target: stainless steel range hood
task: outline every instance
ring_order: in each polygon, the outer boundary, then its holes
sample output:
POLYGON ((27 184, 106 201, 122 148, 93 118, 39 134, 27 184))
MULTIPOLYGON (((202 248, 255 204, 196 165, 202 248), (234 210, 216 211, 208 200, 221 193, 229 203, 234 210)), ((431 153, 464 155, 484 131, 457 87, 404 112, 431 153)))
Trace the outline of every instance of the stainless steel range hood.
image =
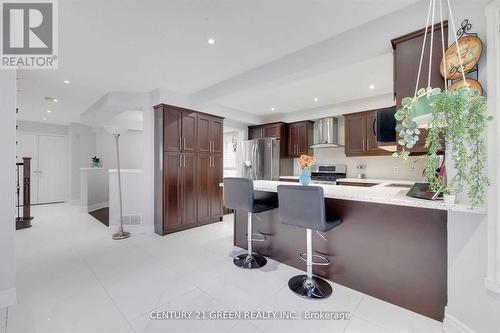
POLYGON ((315 133, 314 137, 316 142, 309 148, 318 148, 339 147, 338 140, 338 122, 337 118, 332 117, 328 117, 317 120, 314 125, 314 129, 315 133))

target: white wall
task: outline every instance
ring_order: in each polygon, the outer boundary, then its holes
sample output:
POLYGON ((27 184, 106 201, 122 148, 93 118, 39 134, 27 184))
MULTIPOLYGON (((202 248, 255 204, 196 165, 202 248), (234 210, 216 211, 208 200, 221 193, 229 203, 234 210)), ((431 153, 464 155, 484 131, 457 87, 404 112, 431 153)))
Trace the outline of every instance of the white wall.
MULTIPOLYGON (((143 193, 140 189, 144 186, 143 181, 144 179, 142 170, 134 169, 121 169, 122 201, 122 207, 124 219, 124 229, 129 232, 136 233, 154 233, 154 224, 150 221, 144 220, 144 202, 143 193), (127 216, 140 216, 142 220, 140 224, 131 225, 126 223, 127 216)), ((109 226, 112 228, 116 228, 119 224, 119 206, 118 183, 118 179, 116 169, 109 170, 109 226)))
POLYGON ((96 153, 96 135, 95 130, 91 127, 77 123, 70 123, 68 134, 69 132, 70 166, 70 198, 72 202, 78 201, 80 196, 80 168, 85 167, 91 167, 91 159, 96 153))
MULTIPOLYGON (((122 169, 141 169, 143 164, 142 162, 143 158, 143 131, 129 130, 120 136, 119 140, 120 152, 120 164, 122 169)), ((117 167, 116 154, 116 149, 114 136, 108 133, 102 128, 96 130, 96 155, 101 158, 103 169, 114 169, 117 167)))
POLYGON ((109 206, 108 175, 108 170, 100 168, 80 168, 80 212, 89 212, 109 206))
MULTIPOLYGON (((448 304, 445 315, 445 328, 451 332, 463 332, 467 329, 477 332, 500 332, 500 295, 489 291, 485 286, 485 279, 487 275, 487 250, 488 242, 487 225, 488 217, 483 215, 477 215, 458 213, 451 213, 448 217, 448 304)), ((468 2, 464 1, 454 2, 455 22, 458 27, 464 18, 468 18, 474 32, 478 32, 486 49, 488 48, 486 36, 485 9, 486 1, 468 2)), ((499 61, 499 59, 488 59, 484 50, 480 64, 479 80, 486 90, 490 82, 486 82, 486 61, 499 61)), ((489 152, 498 151, 498 146, 492 147, 496 142, 489 142, 490 147, 489 152)), ((488 201, 492 200, 498 206, 498 197, 488 197, 488 201)), ((488 214, 494 214, 494 211, 488 211, 488 214)), ((453 38, 451 31, 449 38, 453 38)), ((491 169, 490 175, 495 172, 491 169)), ((492 126, 487 130, 492 131, 492 126)), ((451 170, 451 164, 447 168, 451 170)))
POLYGON ((12 305, 16 303, 16 276, 14 235, 15 231, 15 181, 15 142, 16 134, 15 130, 16 120, 16 108, 17 104, 16 99, 17 92, 16 77, 16 72, 12 70, 0 70, 0 111, 2 115, 2 120, 0 123, 0 150, 2 153, 2 162, 0 166, 0 185, 0 221, 0 308, 4 308, 12 305))
POLYGON ((63 125, 46 123, 27 121, 18 121, 17 123, 18 127, 18 131, 36 133, 47 134, 64 135, 68 135, 69 129, 68 125, 63 125))

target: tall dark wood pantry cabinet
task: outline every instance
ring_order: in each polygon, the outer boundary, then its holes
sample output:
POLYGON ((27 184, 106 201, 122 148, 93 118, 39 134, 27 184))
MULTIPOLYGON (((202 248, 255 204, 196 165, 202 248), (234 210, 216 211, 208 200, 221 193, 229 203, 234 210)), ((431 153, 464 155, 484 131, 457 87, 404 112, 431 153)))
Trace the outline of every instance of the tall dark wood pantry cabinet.
POLYGON ((222 182, 223 172, 223 118, 179 107, 163 104, 154 107, 155 117, 155 232, 162 235, 221 220, 223 215, 222 196, 222 188, 218 185, 222 182))

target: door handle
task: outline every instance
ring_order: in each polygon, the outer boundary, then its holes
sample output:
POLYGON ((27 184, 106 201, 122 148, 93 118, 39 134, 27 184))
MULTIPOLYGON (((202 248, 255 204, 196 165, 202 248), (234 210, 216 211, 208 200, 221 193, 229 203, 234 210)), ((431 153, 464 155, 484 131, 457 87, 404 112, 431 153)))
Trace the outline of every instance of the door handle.
POLYGON ((185 167, 186 166, 186 162, 185 155, 183 155, 183 166, 185 167))
POLYGON ((182 155, 179 155, 179 167, 182 167, 182 155))
POLYGON ((209 148, 210 146, 209 151, 212 152, 213 152, 213 145, 212 147, 213 142, 211 140, 209 143, 209 148))
POLYGON ((183 149, 186 150, 186 140, 184 136, 183 139, 183 149))
POLYGON ((377 119, 376 116, 373 121, 372 127, 373 133, 375 137, 377 136, 375 128, 376 123, 377 119))
POLYGON ((179 150, 183 149, 182 148, 182 139, 183 138, 179 137, 179 150))

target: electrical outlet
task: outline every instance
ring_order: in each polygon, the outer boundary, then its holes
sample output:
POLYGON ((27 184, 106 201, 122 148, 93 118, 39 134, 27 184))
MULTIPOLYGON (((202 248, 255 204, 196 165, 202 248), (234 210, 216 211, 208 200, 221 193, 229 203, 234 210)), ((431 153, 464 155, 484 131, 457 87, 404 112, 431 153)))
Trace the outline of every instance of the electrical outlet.
POLYGON ((399 168, 398 167, 394 167, 393 169, 393 173, 396 174, 400 173, 399 172, 399 168))

